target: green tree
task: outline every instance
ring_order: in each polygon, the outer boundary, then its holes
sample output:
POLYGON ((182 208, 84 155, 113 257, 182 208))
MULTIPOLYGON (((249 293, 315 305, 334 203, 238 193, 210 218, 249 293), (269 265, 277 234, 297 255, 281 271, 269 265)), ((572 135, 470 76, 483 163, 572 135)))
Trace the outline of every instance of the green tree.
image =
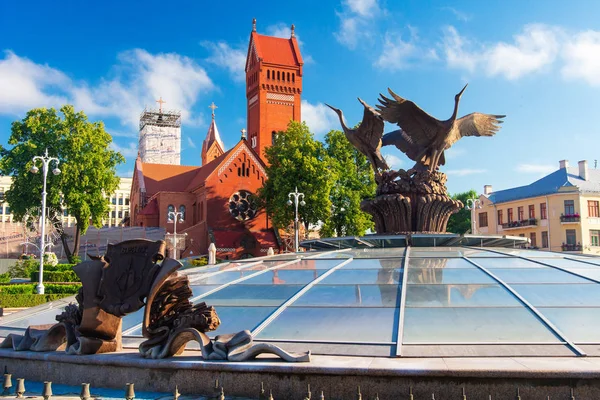
POLYGON ((320 142, 315 140, 313 135, 305 123, 291 121, 286 131, 278 133, 272 145, 264 151, 269 165, 266 170, 268 179, 258 193, 261 205, 265 208, 275 227, 284 228, 290 225, 294 219, 294 207, 288 205, 288 194, 297 187, 298 191, 305 194, 304 200, 306 205, 299 207, 299 217, 308 232, 308 227, 328 218, 331 207, 330 194, 333 182, 333 173, 328 167, 327 153, 320 142))
POLYGON ((321 230, 321 236, 327 237, 334 236, 364 235, 367 229, 373 228, 374 224, 370 215, 360 210, 360 204, 363 199, 375 196, 376 185, 373 171, 366 157, 350 144, 342 131, 332 130, 325 137, 326 148, 330 165, 330 171, 334 172, 335 181, 330 196, 333 205, 330 217, 325 221, 321 230))
MULTIPOLYGON (((448 232, 460 234, 464 234, 470 231, 472 227, 471 224, 471 211, 463 208, 451 216, 448 222, 447 229, 448 232)), ((477 192, 474 190, 469 190, 469 191, 456 194, 451 197, 455 200, 460 200, 466 207, 467 203, 467 199, 473 199, 478 198, 477 192)))
POLYGON ((13 122, 8 144, 13 147, 9 149, 0 146, 0 173, 14 176, 10 190, 6 192, 6 198, 16 219, 23 220, 34 210, 39 216, 43 178, 41 173, 36 174, 30 173, 34 156, 41 156, 47 148, 50 156, 57 157, 60 161, 61 175, 48 174, 47 183, 47 203, 50 219, 60 234, 66 254, 70 259, 78 254, 80 235, 85 233, 90 224, 99 227, 102 219, 109 212, 109 204, 105 194, 113 193, 118 187, 119 179, 116 175, 116 166, 125 161, 121 154, 108 148, 113 139, 105 130, 103 122, 89 122, 84 112, 75 112, 73 106, 65 105, 60 110, 61 115, 53 108, 49 109, 43 108, 30 110, 23 120, 13 122), (69 249, 66 236, 62 229, 59 216, 63 205, 76 220, 76 230, 73 250, 69 249))

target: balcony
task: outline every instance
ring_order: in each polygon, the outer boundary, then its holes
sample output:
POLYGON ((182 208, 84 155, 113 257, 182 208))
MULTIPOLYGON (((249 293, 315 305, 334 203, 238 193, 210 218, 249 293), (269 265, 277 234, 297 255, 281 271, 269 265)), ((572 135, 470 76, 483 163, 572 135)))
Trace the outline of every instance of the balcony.
POLYGON ((501 224, 503 230, 507 230, 516 229, 533 226, 537 226, 538 222, 538 220, 534 218, 529 218, 531 219, 527 219, 518 221, 514 221, 501 224))
POLYGON ((580 244, 565 244, 563 243, 561 247, 562 247, 562 251, 581 252, 582 250, 582 245, 580 244))
POLYGON ((581 218, 579 214, 569 214, 565 215, 561 215, 560 218, 561 223, 579 223, 581 220, 581 218))

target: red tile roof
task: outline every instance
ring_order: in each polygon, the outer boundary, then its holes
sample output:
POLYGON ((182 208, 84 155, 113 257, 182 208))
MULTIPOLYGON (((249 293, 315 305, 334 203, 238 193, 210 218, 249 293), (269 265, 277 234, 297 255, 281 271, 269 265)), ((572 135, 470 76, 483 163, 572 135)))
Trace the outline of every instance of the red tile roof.
POLYGON ((192 181, 194 177, 201 168, 196 166, 186 166, 161 164, 141 163, 141 166, 147 195, 151 196, 161 191, 174 192, 184 192, 189 183, 192 181))
POLYGON ((252 41, 254 44, 258 57, 262 59, 265 63, 294 66, 299 66, 303 64, 303 62, 296 39, 295 37, 286 39, 257 34, 256 32, 252 32, 252 41))
POLYGON ((218 168, 221 163, 230 153, 234 149, 231 149, 224 153, 207 164, 201 167, 197 170, 196 174, 181 191, 191 191, 204 184, 204 183, 211 173, 218 168))

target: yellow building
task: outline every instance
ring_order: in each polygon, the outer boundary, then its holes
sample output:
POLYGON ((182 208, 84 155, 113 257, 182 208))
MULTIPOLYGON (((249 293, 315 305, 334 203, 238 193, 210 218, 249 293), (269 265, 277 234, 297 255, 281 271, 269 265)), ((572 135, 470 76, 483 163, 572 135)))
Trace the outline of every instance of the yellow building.
POLYGON ((479 207, 473 208, 473 232, 484 234, 497 234, 519 236, 530 238, 530 247, 556 251, 562 251, 591 254, 600 254, 600 170, 589 169, 586 161, 580 161, 577 167, 569 167, 567 160, 561 160, 558 170, 529 185, 493 192, 491 185, 485 185, 483 194, 479 198, 479 207))
MULTIPOLYGON (((129 217, 129 206, 132 178, 127 178, 121 177, 119 186, 117 190, 109 196, 110 211, 102 221, 103 226, 108 227, 112 227, 119 226, 122 221, 129 217)), ((9 190, 12 183, 12 177, 8 176, 0 176, 0 223, 13 222, 13 216, 10 210, 9 204, 5 200, 4 193, 9 190)), ((64 208, 61 220, 64 226, 69 227, 75 224, 75 218, 68 214, 68 210, 64 208)))

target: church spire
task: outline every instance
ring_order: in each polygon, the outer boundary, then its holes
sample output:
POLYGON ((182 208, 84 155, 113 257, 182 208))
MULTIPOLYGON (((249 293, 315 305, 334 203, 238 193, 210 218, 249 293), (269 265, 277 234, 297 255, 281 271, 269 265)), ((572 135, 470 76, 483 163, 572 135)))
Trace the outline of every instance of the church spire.
POLYGON ((209 107, 212 111, 212 119, 205 139, 203 143, 201 156, 202 158, 202 165, 205 165, 222 154, 224 153, 224 145, 220 137, 218 129, 216 124, 215 117, 215 109, 218 108, 213 101, 209 107))

